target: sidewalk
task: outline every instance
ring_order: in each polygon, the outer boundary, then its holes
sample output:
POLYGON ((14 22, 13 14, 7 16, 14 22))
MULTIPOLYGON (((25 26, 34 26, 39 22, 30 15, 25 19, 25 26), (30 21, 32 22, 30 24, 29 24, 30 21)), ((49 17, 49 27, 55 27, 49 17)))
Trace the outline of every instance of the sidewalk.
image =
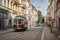
POLYGON ((60 40, 60 31, 57 30, 53 32, 60 40))
POLYGON ((50 32, 49 28, 47 27, 45 27, 44 30, 44 40, 59 40, 57 36, 55 36, 55 34, 50 32))
POLYGON ((5 29, 7 30, 2 30, 0 31, 0 35, 3 34, 14 31, 13 29, 5 29))

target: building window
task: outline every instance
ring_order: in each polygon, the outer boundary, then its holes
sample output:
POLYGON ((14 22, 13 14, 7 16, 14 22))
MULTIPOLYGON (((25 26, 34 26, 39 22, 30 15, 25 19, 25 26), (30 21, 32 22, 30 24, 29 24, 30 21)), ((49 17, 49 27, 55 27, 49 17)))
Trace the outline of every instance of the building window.
POLYGON ((7 18, 7 14, 4 13, 0 13, 0 18, 7 18))
POLYGON ((21 0, 18 1, 21 3, 21 0))
POLYGON ((3 16, 3 18, 7 18, 7 14, 4 13, 3 16))
POLYGON ((9 0, 7 0, 7 7, 9 7, 9 0))
POLYGON ((2 18, 7 18, 7 14, 3 13, 5 14, 2 14, 2 18))
POLYGON ((12 1, 11 3, 11 10, 12 8, 12 1))
POLYGON ((17 6, 14 4, 14 10, 16 11, 17 10, 17 6))
POLYGON ((14 4, 14 9, 15 11, 16 7, 14 4))
POLYGON ((59 11, 59 15, 60 17, 60 13, 59 11))
POLYGON ((0 0, 0 4, 2 4, 2 0, 0 0))
POLYGON ((2 13, 0 13, 0 18, 2 18, 2 13))
POLYGON ((6 0, 4 0, 4 6, 6 6, 6 0))

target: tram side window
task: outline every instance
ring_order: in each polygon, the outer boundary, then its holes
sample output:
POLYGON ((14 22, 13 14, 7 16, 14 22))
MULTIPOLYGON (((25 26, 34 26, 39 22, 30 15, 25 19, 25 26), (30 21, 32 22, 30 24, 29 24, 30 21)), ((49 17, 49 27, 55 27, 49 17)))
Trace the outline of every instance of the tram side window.
POLYGON ((26 19, 24 24, 28 24, 27 20, 26 19))
POLYGON ((14 19, 14 24, 17 24, 17 19, 14 19))
POLYGON ((25 24, 27 24, 26 20, 24 23, 25 24))

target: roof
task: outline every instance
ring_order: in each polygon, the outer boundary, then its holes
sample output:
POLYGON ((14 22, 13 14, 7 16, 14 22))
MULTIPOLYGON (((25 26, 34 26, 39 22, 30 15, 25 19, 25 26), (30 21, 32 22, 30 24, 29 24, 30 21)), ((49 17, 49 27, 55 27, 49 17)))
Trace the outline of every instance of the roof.
POLYGON ((26 19, 27 21, 26 17, 20 16, 16 16, 16 18, 22 19, 26 19))

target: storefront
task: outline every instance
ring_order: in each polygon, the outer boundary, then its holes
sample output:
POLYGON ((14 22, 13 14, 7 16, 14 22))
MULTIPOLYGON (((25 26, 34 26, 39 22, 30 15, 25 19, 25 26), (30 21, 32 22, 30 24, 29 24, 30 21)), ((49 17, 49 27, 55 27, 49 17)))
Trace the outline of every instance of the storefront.
POLYGON ((8 12, 4 10, 0 10, 0 29, 5 29, 7 26, 7 21, 8 13, 7 15, 8 12))
POLYGON ((60 17, 59 15, 57 20, 58 20, 57 24, 58 22, 58 30, 60 30, 60 17))

